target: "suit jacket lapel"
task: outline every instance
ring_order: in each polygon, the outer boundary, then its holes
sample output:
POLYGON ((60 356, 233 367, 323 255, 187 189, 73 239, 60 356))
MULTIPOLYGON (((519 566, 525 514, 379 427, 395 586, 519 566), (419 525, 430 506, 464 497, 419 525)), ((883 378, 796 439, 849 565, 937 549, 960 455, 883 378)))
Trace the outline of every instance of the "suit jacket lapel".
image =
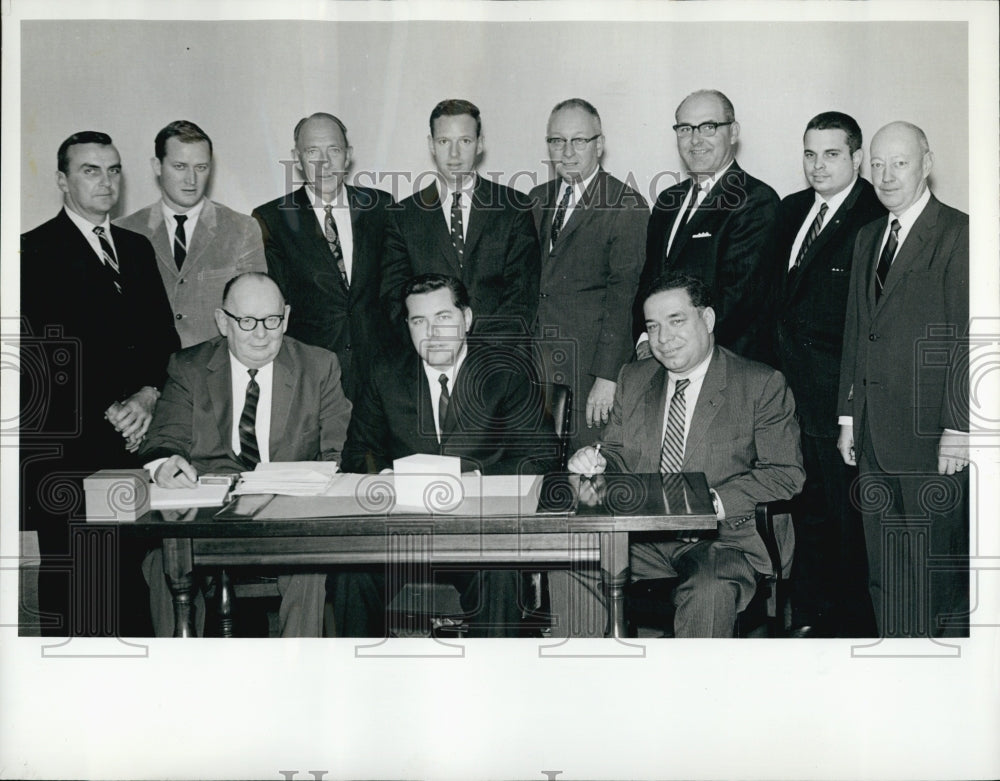
POLYGON ((367 248, 362 242, 367 238, 362 225, 362 214, 373 206, 373 199, 365 193, 352 186, 346 186, 349 202, 353 241, 351 279, 351 286, 348 292, 349 297, 353 297, 352 291, 359 289, 366 284, 369 270, 366 260, 367 256, 367 248))
POLYGON ((933 239, 939 212, 939 203, 932 195, 924 210, 917 219, 892 262, 880 302, 889 297, 900 284, 910 270, 918 266, 924 255, 927 247, 933 246, 933 239))
MULTIPOLYGON (((669 232, 667 236, 667 244, 669 248, 667 258, 676 257, 693 234, 692 226, 704 213, 704 209, 708 204, 711 197, 710 193, 689 221, 684 226, 679 228, 674 239, 673 245, 669 245, 669 232)), ((689 206, 682 198, 680 209, 678 208, 670 228, 672 233, 674 224, 683 217, 689 206)), ((685 198, 695 184, 689 178, 685 198)))
POLYGON ((235 454, 232 449, 232 429, 233 407, 231 370, 227 340, 223 339, 219 343, 215 352, 208 362, 207 386, 215 422, 215 430, 219 431, 223 439, 223 445, 228 453, 235 459, 235 454))
MULTIPOLYGON (((685 444, 684 457, 685 469, 692 460, 692 456, 700 450, 703 441, 714 419, 725 401, 724 390, 726 386, 726 358, 715 346, 695 407, 685 444)), ((700 456, 696 461, 703 460, 700 456)))
POLYGON ((606 179, 607 175, 604 171, 599 169, 595 177, 582 195, 559 234, 558 241, 561 245, 573 232, 593 218, 594 210, 593 205, 607 202, 606 194, 602 199, 601 194, 606 192, 606 179))
POLYGON ((200 262, 202 255, 213 239, 215 235, 217 224, 217 216, 215 208, 211 201, 206 200, 199 217, 193 234, 188 241, 188 249, 183 266, 191 270, 200 262))
POLYGON ((324 232, 314 211, 306 190, 306 186, 304 185, 293 193, 293 200, 299 210, 299 217, 301 224, 311 226, 305 233, 316 248, 313 256, 323 256, 315 253, 325 252, 325 257, 329 258, 332 264, 332 254, 324 232))
POLYGON ((169 271, 172 276, 178 276, 179 272, 173 257, 173 250, 161 204, 158 202, 150 207, 147 223, 150 235, 150 241, 154 248, 155 254, 159 262, 169 271))
POLYGON ((269 458, 276 461, 285 460, 275 444, 279 442, 288 442, 288 438, 278 435, 286 430, 292 403, 299 380, 299 374, 293 365, 286 349, 283 345, 273 363, 271 416, 269 458))
POLYGON ((547 257, 551 251, 551 231, 559 188, 562 180, 557 177, 546 184, 541 207, 543 217, 541 222, 540 239, 543 257, 547 257))
POLYGON ((640 443, 640 464, 645 464, 647 471, 658 472, 663 438, 664 420, 667 413, 666 409, 668 378, 667 370, 660 366, 654 373, 647 388, 642 402, 643 408, 642 415, 637 419, 645 422, 643 429, 644 435, 640 443))
POLYGON ((493 210, 500 208, 500 204, 491 203, 493 192, 487 181, 477 174, 475 187, 473 191, 472 204, 470 212, 469 223, 466 227, 465 234, 465 257, 469 258, 487 226, 492 220, 493 210))
MULTIPOLYGON (((424 214, 425 225, 449 266, 453 275, 462 279, 462 273, 443 212, 443 208, 437 184, 433 184, 418 193, 419 207, 424 214)), ((468 226, 465 233, 468 234, 468 226)))

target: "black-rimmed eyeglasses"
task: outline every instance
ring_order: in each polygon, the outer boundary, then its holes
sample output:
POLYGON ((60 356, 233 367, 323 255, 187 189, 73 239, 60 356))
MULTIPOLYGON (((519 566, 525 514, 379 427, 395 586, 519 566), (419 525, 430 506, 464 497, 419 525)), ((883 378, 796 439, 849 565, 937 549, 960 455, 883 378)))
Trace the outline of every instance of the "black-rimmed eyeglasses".
POLYGON ((700 136, 710 137, 715 135, 718 128, 734 124, 734 121, 712 122, 703 122, 698 125, 684 124, 676 124, 672 126, 674 130, 679 137, 690 137, 696 130, 700 136))
POLYGON ((547 137, 546 142, 554 151, 561 152, 565 147, 567 143, 570 143, 573 149, 578 152, 582 151, 592 142, 601 136, 601 133, 588 138, 576 137, 568 140, 561 137, 547 137))
POLYGON ((262 323, 267 330, 275 330, 280 327, 284 319, 284 315, 270 315, 263 318, 257 318, 249 316, 237 316, 224 309, 221 309, 226 315, 236 321, 240 329, 247 332, 253 331, 258 323, 262 323))

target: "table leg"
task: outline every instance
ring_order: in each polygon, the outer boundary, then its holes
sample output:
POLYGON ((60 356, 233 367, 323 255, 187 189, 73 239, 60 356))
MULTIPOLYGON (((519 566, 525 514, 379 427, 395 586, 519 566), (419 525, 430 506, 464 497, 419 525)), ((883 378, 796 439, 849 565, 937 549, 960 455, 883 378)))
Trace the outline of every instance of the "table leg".
POLYGON ((232 616, 233 604, 233 588, 227 570, 223 568, 218 571, 217 594, 217 612, 219 620, 220 635, 224 638, 231 638, 233 631, 233 620, 232 616))
POLYGON ((608 615, 608 621, 604 636, 620 639, 626 636, 624 613, 624 593, 623 589, 628 577, 628 532, 602 532, 600 541, 601 577, 605 592, 608 615))
POLYGON ((175 624, 174 637, 195 637, 193 622, 193 595, 194 589, 192 539, 166 538, 163 541, 163 561, 164 571, 173 596, 175 624))

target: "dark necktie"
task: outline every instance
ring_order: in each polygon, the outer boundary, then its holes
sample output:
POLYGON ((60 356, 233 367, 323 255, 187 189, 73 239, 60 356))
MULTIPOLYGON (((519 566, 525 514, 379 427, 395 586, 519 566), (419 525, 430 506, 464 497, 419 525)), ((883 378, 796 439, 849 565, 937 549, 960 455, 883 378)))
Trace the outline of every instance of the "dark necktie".
POLYGON ((448 376, 442 372, 439 377, 439 381, 441 388, 441 393, 439 399, 438 407, 439 429, 442 435, 440 439, 443 439, 445 421, 450 403, 450 394, 448 388, 448 376))
POLYGON ((554 246, 563 226, 566 211, 568 207, 572 191, 572 186, 567 186, 562 197, 557 206, 553 219, 551 231, 551 244, 554 246))
POLYGON ((822 230, 825 216, 828 210, 828 205, 824 202, 820 208, 818 213, 811 225, 809 230, 805 237, 794 262, 793 268, 799 267, 807 251, 811 245, 819 235, 822 230))
POLYGON ((255 380, 258 369, 248 369, 250 378, 246 391, 245 402, 239 422, 239 439, 241 450, 241 459, 247 468, 252 470, 260 461, 260 455, 256 432, 256 415, 260 391, 259 386, 255 380))
POLYGON ((690 219, 698 204, 698 198, 701 192, 701 187, 696 183, 692 183, 691 199, 682 221, 678 228, 678 232, 686 226, 690 219))
POLYGON ((176 215, 175 218, 177 224, 174 236, 173 252, 176 265, 178 270, 180 270, 185 260, 187 251, 186 246, 187 241, 184 224, 187 219, 187 215, 176 215))
POLYGON ((669 405, 667 423, 660 455, 660 471, 662 475, 680 472, 683 463, 684 445, 684 432, 686 405, 684 393, 686 388, 690 383, 690 379, 677 379, 675 389, 669 405))
POLYGON ((461 191, 456 191, 452 194, 451 217, 451 237, 453 245, 457 253, 460 267, 462 267, 464 259, 464 234, 463 219, 461 207, 461 191))
POLYGON ((122 289, 120 278, 120 267, 114 250, 106 235, 103 227, 97 226, 92 230, 98 237, 102 253, 103 264, 117 293, 122 294, 122 289))
POLYGON ((898 219, 893 219, 890 224, 891 232, 878 262, 876 273, 875 302, 879 302, 888 275, 890 270, 893 258, 898 246, 898 233, 901 227, 898 219))
POLYGON ((349 288, 349 283, 343 253, 340 242, 338 229, 332 211, 332 205, 326 205, 325 209, 324 232, 332 254, 337 266, 341 280, 345 288, 349 288))

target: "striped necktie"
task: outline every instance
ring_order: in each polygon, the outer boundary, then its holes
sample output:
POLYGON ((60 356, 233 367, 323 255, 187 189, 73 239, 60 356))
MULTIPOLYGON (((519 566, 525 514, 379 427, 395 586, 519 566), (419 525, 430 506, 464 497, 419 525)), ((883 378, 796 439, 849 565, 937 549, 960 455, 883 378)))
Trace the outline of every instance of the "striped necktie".
POLYGON ((889 237, 881 254, 876 270, 876 277, 875 300, 877 303, 881 297, 894 255, 898 247, 898 234, 901 227, 898 219, 893 219, 890 226, 891 230, 889 237))
POLYGON ((332 205, 325 205, 324 233, 332 254, 337 266, 341 281, 345 289, 349 289, 350 286, 342 249, 339 238, 339 232, 332 211, 332 205))
POLYGON ((825 216, 828 210, 828 205, 824 202, 820 208, 818 213, 805 237, 794 262, 793 268, 799 267, 808 249, 822 231, 825 216))
POLYGON ((114 287, 117 293, 122 294, 122 287, 120 277, 120 267, 114 249, 107 237, 103 227, 97 226, 92 231, 97 235, 102 253, 103 266, 107 271, 114 287))
POLYGON ((176 225, 173 248, 174 258, 178 271, 180 270, 186 258, 187 251, 186 246, 187 242, 184 224, 187 219, 187 215, 175 215, 176 225))
POLYGON ((666 427, 660 457, 660 471, 663 475, 679 472, 683 463, 684 447, 684 433, 686 406, 685 399, 685 389, 690 383, 690 379, 677 379, 674 392, 670 401, 666 427))
POLYGON ((255 379, 258 369, 248 369, 250 379, 247 387, 244 405, 239 422, 239 439, 241 450, 241 459, 248 470, 252 469, 261 461, 256 433, 256 415, 259 399, 260 389, 255 379))
POLYGON ((552 228, 550 233, 551 237, 551 244, 554 246, 561 231, 565 217, 565 213, 568 207, 573 187, 567 186, 562 197, 559 202, 553 218, 552 228))

